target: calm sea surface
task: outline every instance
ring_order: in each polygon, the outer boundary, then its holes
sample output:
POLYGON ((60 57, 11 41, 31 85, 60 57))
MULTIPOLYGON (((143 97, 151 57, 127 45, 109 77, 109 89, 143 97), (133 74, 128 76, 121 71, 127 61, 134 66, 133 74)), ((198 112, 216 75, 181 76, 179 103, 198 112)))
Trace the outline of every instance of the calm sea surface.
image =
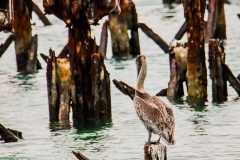
MULTIPOLYGON (((59 124, 50 124, 48 117, 48 106, 46 82, 46 64, 39 55, 39 59, 43 67, 37 74, 27 75, 19 75, 16 71, 16 62, 15 58, 14 45, 12 44, 0 59, 0 122, 7 127, 18 130, 23 132, 24 139, 16 143, 0 143, 0 159, 18 159, 59 160, 76 159, 71 152, 72 150, 79 151, 88 157, 92 160, 136 160, 143 159, 143 148, 148 135, 146 130, 138 118, 135 112, 132 100, 128 97, 124 95, 111 83, 112 108, 112 120, 101 122, 93 122, 80 126, 74 126, 71 119, 69 123, 59 124)), ((166 97, 161 97, 164 101, 172 107, 174 111, 176 119, 176 126, 175 131, 176 145, 168 147, 168 158, 171 160, 178 160, 195 159, 208 160, 212 159, 221 160, 233 160, 240 159, 240 101, 236 92, 229 85, 229 94, 228 101, 220 104, 212 103, 211 92, 211 82, 209 79, 208 84, 208 101, 201 105, 195 104, 188 104, 185 97, 178 101, 173 103, 169 102, 166 97)), ((164 39, 169 44, 184 21, 182 4, 170 10, 163 7, 160 0, 135 0, 139 22, 145 23, 164 39)), ((147 91, 151 94, 157 94, 161 89, 166 88, 169 80, 169 57, 150 39, 139 29, 141 53, 147 55, 149 64, 148 74, 145 85, 147 91)), ((45 28, 34 12, 32 22, 37 23, 33 28, 33 34, 38 34, 38 53, 43 53, 47 54, 50 47, 58 54, 67 42, 68 37, 67 30, 64 23, 52 15, 48 16, 53 25, 45 28)), ((227 33, 228 39, 225 46, 226 56, 226 62, 236 76, 240 73, 239 65, 240 57, 240 21, 236 15, 240 10, 240 3, 236 0, 232 5, 225 5, 227 26, 227 33)), ((112 60, 105 60, 106 67, 110 74, 110 78, 124 81, 135 88, 136 78, 135 58, 127 61, 116 62, 112 60)), ((92 36, 95 36, 98 44, 100 39, 101 26, 92 27, 92 36)), ((3 43, 9 34, 0 32, 0 42, 3 43)), ((111 40, 109 39, 107 56, 111 58, 111 40)), ((35 1, 42 9, 42 0, 35 1)), ((106 17, 99 22, 101 24, 108 18, 106 17)), ((208 59, 208 53, 206 50, 206 59, 208 59)), ((153 140, 159 137, 153 136, 153 140)), ((186 34, 183 40, 186 41, 186 34)))

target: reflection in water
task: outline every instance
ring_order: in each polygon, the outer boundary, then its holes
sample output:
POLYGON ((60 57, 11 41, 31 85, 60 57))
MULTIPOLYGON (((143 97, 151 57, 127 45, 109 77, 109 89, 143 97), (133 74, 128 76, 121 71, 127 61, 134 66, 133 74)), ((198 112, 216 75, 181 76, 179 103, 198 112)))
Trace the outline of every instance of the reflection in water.
POLYGON ((50 122, 49 125, 50 131, 53 132, 61 130, 70 130, 71 128, 71 124, 69 120, 64 120, 66 121, 56 122, 50 122))
POLYGON ((77 134, 85 133, 89 133, 96 132, 103 129, 112 127, 112 120, 110 119, 100 119, 98 120, 92 120, 82 121, 80 122, 74 121, 73 125, 77 130, 77 134))
POLYGON ((36 75, 34 74, 19 74, 12 76, 10 82, 11 83, 20 87, 23 89, 27 90, 25 91, 32 89, 33 89, 34 85, 35 87, 36 75))

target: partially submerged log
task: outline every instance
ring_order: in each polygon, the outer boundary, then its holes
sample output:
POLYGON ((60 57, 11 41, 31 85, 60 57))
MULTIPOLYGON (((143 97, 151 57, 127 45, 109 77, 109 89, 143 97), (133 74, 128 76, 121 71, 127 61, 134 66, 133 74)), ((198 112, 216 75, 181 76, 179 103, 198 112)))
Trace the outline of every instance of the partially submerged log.
POLYGON ((152 144, 147 143, 144 147, 144 160, 167 160, 167 147, 160 143, 152 144))
POLYGON ((0 122, 0 135, 1 139, 3 139, 6 143, 11 142, 16 142, 19 140, 17 139, 22 139, 22 133, 18 131, 10 129, 5 128, 0 122))
POLYGON ((116 87, 124 94, 127 95, 133 100, 133 99, 135 95, 135 89, 127 84, 121 81, 116 81, 118 80, 114 79, 113 82, 116 87))
POLYGON ((183 82, 186 82, 187 63, 188 48, 186 44, 179 43, 175 46, 171 43, 169 48, 170 52, 169 51, 170 65, 170 71, 171 75, 170 76, 170 80, 168 84, 167 93, 167 95, 168 99, 173 100, 181 97, 184 95, 183 82))
POLYGON ((166 53, 169 53, 169 48, 167 43, 158 35, 151 30, 153 29, 150 29, 147 25, 143 23, 140 23, 138 24, 142 31, 156 43, 157 43, 162 50, 166 53))
POLYGON ((220 40, 210 39, 209 42, 209 61, 210 77, 212 80, 212 93, 213 101, 217 101, 219 102, 227 100, 228 93, 227 92, 227 82, 223 75, 224 74, 223 71, 222 66, 225 62, 225 54, 223 48, 222 42, 218 41, 220 40))
POLYGON ((207 71, 205 61, 205 51, 204 47, 205 43, 204 28, 204 16, 206 1, 204 0, 195 0, 187 1, 189 0, 185 0, 183 1, 184 9, 184 13, 186 20, 187 23, 188 41, 187 45, 189 49, 188 51, 187 62, 187 71, 186 78, 187 76, 188 93, 189 97, 202 99, 206 99, 207 97, 207 71))
POLYGON ((5 43, 0 45, 0 58, 3 54, 7 49, 12 42, 14 38, 14 34, 12 34, 6 39, 5 43))
MULTIPOLYGON (((124 94, 128 96, 133 100, 133 99, 135 95, 135 89, 124 82, 122 81, 118 81, 115 79, 114 78, 113 82, 116 88, 117 88, 124 94)), ((166 89, 162 89, 159 93, 156 94, 156 96, 166 96, 167 94, 167 87, 166 89)))
POLYGON ((79 160, 90 160, 88 158, 83 155, 79 152, 72 151, 72 152, 78 159, 79 160))
POLYGON ((240 80, 239 82, 238 78, 235 77, 232 72, 228 66, 229 65, 224 64, 222 65, 224 78, 226 78, 229 82, 230 84, 235 90, 238 94, 240 97, 240 80))
POLYGON ((32 3, 32 8, 35 13, 36 13, 39 18, 43 23, 45 26, 52 25, 50 21, 48 19, 43 13, 37 5, 33 2, 32 3))

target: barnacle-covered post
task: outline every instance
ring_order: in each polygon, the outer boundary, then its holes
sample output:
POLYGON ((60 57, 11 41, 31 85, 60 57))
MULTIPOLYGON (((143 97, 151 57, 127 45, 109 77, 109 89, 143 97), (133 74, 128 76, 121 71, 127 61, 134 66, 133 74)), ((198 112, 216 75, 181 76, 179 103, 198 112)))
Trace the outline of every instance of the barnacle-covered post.
POLYGON ((135 5, 132 0, 126 1, 124 0, 120 0, 121 13, 119 15, 117 14, 110 14, 109 17, 109 26, 111 35, 112 49, 113 58, 120 59, 130 58, 129 57, 130 55, 137 56, 135 55, 140 55, 140 49, 139 42, 138 29, 137 14, 136 12, 135 5), (129 38, 128 34, 128 30, 131 30, 131 38, 129 38))
POLYGON ((69 37, 68 38, 68 45, 70 65, 71 75, 71 83, 73 86, 71 92, 71 105, 73 113, 73 119, 81 121, 81 120, 95 118, 111 118, 110 86, 109 75, 104 65, 103 58, 101 55, 95 54, 97 47, 94 39, 91 38, 90 24, 97 24, 98 20, 104 16, 112 12, 118 12, 119 6, 118 1, 114 0, 107 1, 101 0, 94 0, 90 1, 86 0, 80 1, 76 0, 72 1, 64 0, 44 0, 43 3, 45 10, 46 14, 53 14, 65 22, 68 28, 69 37))
POLYGON ((188 48, 187 65, 187 71, 186 78, 187 76, 188 93, 189 97, 204 99, 207 97, 207 75, 205 59, 205 51, 204 47, 205 43, 204 28, 204 14, 205 10, 206 0, 183 0, 184 10, 184 14, 186 19, 187 25, 188 40, 187 45, 189 49, 188 48))

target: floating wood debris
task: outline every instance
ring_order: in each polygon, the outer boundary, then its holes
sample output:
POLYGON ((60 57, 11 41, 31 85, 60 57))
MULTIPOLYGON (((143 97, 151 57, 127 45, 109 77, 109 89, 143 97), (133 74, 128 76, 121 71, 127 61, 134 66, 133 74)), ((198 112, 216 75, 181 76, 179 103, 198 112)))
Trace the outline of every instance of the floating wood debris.
POLYGON ((14 34, 12 34, 6 39, 5 43, 0 45, 0 58, 3 54, 7 49, 14 39, 14 34))
POLYGON ((16 130, 14 130, 7 128, 9 129, 5 128, 0 122, 0 135, 1 139, 5 141, 5 143, 12 142, 17 142, 19 138, 20 139, 23 139, 22 134, 22 133, 16 130))
POLYGON ((79 152, 72 151, 72 152, 78 159, 79 160, 90 160, 88 158, 83 155, 79 152))

